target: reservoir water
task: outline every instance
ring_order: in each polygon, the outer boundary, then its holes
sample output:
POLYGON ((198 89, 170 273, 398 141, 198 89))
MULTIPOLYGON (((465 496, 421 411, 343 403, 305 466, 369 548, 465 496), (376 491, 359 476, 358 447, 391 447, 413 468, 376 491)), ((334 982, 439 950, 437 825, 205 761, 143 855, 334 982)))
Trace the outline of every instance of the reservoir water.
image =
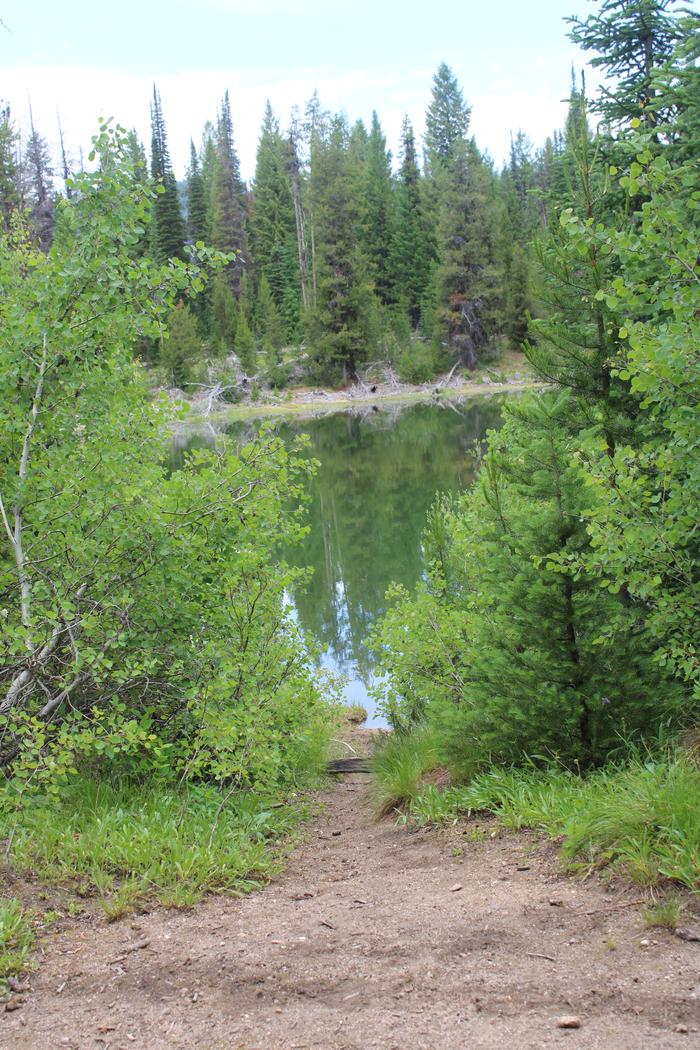
MULTIPOLYGON (((412 588, 423 571, 421 538, 427 512, 438 492, 459 490, 471 485, 477 469, 480 443, 487 431, 500 425, 501 399, 484 397, 446 404, 421 404, 335 413, 312 418, 282 417, 274 426, 284 441, 303 433, 310 436, 309 455, 321 463, 311 484, 308 514, 309 533, 301 545, 288 553, 289 562, 314 568, 312 579, 304 591, 290 596, 302 627, 320 644, 320 665, 343 676, 345 698, 368 708, 368 725, 385 725, 367 692, 375 673, 373 657, 366 644, 370 629, 386 609, 386 591, 392 580, 412 588)), ((250 439, 261 423, 234 422, 180 430, 173 444, 173 466, 177 468, 189 448, 207 446, 225 435, 236 444, 250 439)))

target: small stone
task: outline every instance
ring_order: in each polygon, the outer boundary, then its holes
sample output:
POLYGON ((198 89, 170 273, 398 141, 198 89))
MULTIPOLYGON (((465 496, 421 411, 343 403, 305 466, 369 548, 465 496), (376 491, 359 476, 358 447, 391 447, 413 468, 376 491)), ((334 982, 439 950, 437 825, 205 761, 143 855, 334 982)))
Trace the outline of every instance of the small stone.
POLYGON ((640 947, 645 948, 649 947, 650 943, 649 939, 645 938, 639 941, 640 947))
POLYGON ((674 1027, 673 1032, 680 1034, 688 1034, 688 1027, 683 1024, 679 1024, 674 1027))
POLYGON ((556 1022, 556 1026, 561 1029, 580 1029, 582 1024, 580 1017, 573 1015, 561 1016, 556 1022))
POLYGON ((563 906, 563 900, 560 898, 549 898, 549 905, 553 907, 559 907, 563 906))
POLYGON ((455 883, 452 887, 451 885, 449 892, 457 892, 461 890, 463 888, 461 883, 455 883))
POLYGON ((334 837, 338 837, 341 835, 341 831, 339 830, 336 830, 332 831, 332 836, 334 837))

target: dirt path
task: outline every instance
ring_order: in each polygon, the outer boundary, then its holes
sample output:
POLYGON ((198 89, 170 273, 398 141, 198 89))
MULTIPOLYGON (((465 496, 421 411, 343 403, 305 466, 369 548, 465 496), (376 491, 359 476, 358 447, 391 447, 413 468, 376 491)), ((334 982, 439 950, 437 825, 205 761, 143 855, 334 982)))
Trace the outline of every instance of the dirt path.
POLYGON ((189 913, 159 911, 109 926, 102 924, 63 933, 53 939, 21 1009, 0 1016, 0 1046, 19 1050, 51 1048, 178 1048, 254 1050, 368 1050, 441 1050, 533 1048, 566 1045, 586 1050, 700 1045, 700 943, 685 943, 666 931, 645 931, 631 892, 609 891, 599 882, 578 883, 558 876, 554 854, 521 837, 497 838, 420 833, 373 821, 364 798, 366 777, 352 776, 327 793, 325 809, 281 877, 263 891, 239 901, 212 899, 189 913), (557 1029, 557 1019, 574 1013, 582 1020, 580 1030, 557 1029))

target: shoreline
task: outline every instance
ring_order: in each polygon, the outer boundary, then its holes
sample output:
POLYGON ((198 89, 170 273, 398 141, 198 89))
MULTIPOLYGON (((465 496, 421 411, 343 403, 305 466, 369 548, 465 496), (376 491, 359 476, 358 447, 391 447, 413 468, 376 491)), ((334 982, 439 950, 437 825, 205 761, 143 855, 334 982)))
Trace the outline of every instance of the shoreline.
POLYGON ((397 390, 385 386, 372 392, 356 387, 351 391, 310 390, 305 387, 290 391, 290 398, 276 402, 262 401, 219 407, 207 414, 198 403, 187 402, 188 412, 178 423, 184 425, 262 418, 273 416, 330 414, 356 408, 372 409, 381 405, 406 404, 425 402, 439 404, 470 397, 488 397, 501 394, 518 393, 541 387, 542 382, 533 378, 519 380, 457 383, 442 387, 434 383, 397 390))

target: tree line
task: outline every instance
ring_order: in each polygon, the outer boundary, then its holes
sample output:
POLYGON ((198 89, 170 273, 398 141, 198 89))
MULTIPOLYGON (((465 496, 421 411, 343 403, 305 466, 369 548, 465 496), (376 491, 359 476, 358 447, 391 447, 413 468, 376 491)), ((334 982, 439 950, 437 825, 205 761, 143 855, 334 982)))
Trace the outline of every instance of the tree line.
MULTIPOLYGON (((141 252, 161 264, 201 242, 235 256, 198 299, 183 297, 165 321, 170 338, 151 341, 137 350, 177 385, 207 381, 212 369, 226 375, 225 361, 234 353, 246 374, 278 386, 304 375, 331 382, 352 378, 370 361, 388 361, 408 380, 425 380, 458 362, 471 369, 506 346, 520 347, 527 335, 527 316, 536 310, 532 240, 566 198, 573 168, 573 139, 581 91, 572 82, 568 125, 536 150, 522 131, 512 138, 508 161, 499 171, 470 134, 471 110, 453 72, 443 62, 433 78, 422 151, 408 117, 404 120, 395 164, 376 111, 369 125, 325 110, 316 94, 302 111, 295 110, 285 131, 268 102, 261 125, 254 178, 248 186, 241 177, 230 97, 226 92, 214 120, 205 125, 198 146, 192 141, 185 183, 178 184, 171 161, 163 105, 155 85, 151 102, 152 137, 148 154, 134 131, 127 135, 134 180, 159 187, 141 252)), ((55 199, 54 172, 46 143, 33 126, 25 149, 6 109, 0 125, 0 207, 5 225, 16 206, 25 208, 42 249, 51 243, 55 199)), ((62 172, 68 176, 71 169, 62 150, 62 172)))

